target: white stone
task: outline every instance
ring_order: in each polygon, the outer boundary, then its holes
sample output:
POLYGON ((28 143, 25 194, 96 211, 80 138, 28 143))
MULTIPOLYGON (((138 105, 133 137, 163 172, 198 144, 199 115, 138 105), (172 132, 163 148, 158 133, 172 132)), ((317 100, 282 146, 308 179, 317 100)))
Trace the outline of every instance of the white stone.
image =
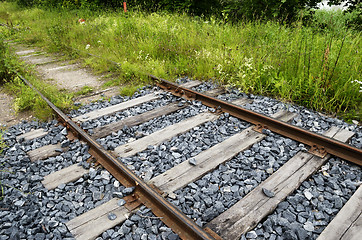
POLYGON ((312 223, 308 221, 303 225, 303 227, 306 231, 313 232, 314 231, 314 227, 313 223, 312 223))
POLYGON ((168 194, 168 197, 172 199, 176 199, 176 197, 177 197, 175 193, 171 192, 173 193, 168 194))
POLYGON ((227 192, 227 193, 231 192, 231 188, 232 187, 228 186, 223 188, 223 192, 227 192))
POLYGON ((311 200, 313 196, 309 191, 304 191, 304 196, 309 200, 311 200))
POLYGON ((115 189, 116 188, 120 187, 120 182, 116 180, 115 179, 113 186, 114 184, 115 189))
POLYGON ((110 175, 108 171, 102 171, 101 173, 101 177, 106 180, 110 180, 110 175))
POLYGON ((170 151, 177 151, 179 149, 175 146, 174 146, 170 148, 170 151))

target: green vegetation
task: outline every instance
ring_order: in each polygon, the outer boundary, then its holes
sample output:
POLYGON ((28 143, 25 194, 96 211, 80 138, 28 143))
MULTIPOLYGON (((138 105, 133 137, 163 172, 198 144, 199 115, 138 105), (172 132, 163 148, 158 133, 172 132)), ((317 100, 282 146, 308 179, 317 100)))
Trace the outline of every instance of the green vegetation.
POLYGON ((11 66, 12 68, 13 59, 9 58, 8 55, 8 50, 5 45, 6 44, 3 44, 4 39, 0 37, 0 60, 0 85, 1 85, 7 80, 5 79, 10 79, 12 78, 14 74, 12 71, 11 66))
POLYGON ((52 111, 42 99, 16 75, 15 71, 19 71, 24 76, 51 101, 58 107, 62 109, 70 109, 72 105, 72 94, 61 92, 59 92, 55 86, 43 82, 32 75, 30 70, 26 70, 10 52, 3 39, 0 39, 0 55, 1 59, 0 66, 0 81, 5 90, 15 96, 14 107, 16 111, 32 111, 35 117, 45 120, 52 115, 52 111))
POLYGON ((3 151, 7 146, 5 142, 4 142, 2 137, 3 135, 3 131, 4 130, 0 129, 0 155, 1 155, 3 151))
MULTIPOLYGON (((290 22, 298 19, 300 10, 313 11, 322 0, 231 0, 140 0, 127 0, 127 6, 131 11, 140 10, 149 13, 162 11, 166 11, 170 13, 186 13, 192 16, 208 17, 212 16, 227 21, 237 22, 241 20, 254 20, 258 19, 269 20, 286 21, 290 22)), ((114 10, 123 8, 123 1, 117 0, 8 0, 16 3, 20 6, 33 7, 39 7, 51 9, 57 8, 66 9, 85 9, 93 11, 97 11, 100 9, 109 9, 114 10)), ((340 4, 341 2, 348 3, 348 11, 356 11, 357 15, 361 18, 362 5, 359 0, 328 0, 327 3, 331 5, 340 4)), ((352 20, 355 25, 362 21, 361 19, 356 18, 352 20)))
POLYGON ((125 86, 120 89, 120 95, 125 96, 132 96, 138 89, 142 87, 142 85, 128 85, 130 86, 125 86))
MULTIPOLYGON (((12 81, 6 83, 4 86, 7 91, 16 96, 14 107, 17 112, 29 110, 33 112, 35 117, 45 120, 52 116, 52 111, 50 107, 41 99, 39 95, 24 83, 20 78, 16 76, 12 81)), ((72 104, 72 98, 73 94, 69 94, 61 92, 59 92, 55 86, 45 83, 28 74, 26 78, 50 100, 54 104, 61 109, 66 110, 71 108, 72 104)))
POLYGON ((110 85, 128 83, 135 85, 148 83, 147 73, 171 80, 181 76, 187 76, 199 79, 219 81, 227 86, 238 88, 242 91, 255 94, 261 94, 275 97, 328 113, 337 113, 354 119, 361 120, 362 101, 360 92, 362 64, 362 40, 361 32, 341 27, 349 16, 341 14, 317 12, 310 24, 300 20, 287 25, 279 21, 245 21, 234 23, 226 23, 224 19, 211 17, 204 19, 181 14, 160 12, 148 14, 137 11, 130 11, 126 13, 114 11, 102 12, 93 12, 86 9, 70 10, 34 8, 19 8, 15 4, 3 2, 0 6, 0 16, 6 15, 8 20, 20 30, 10 32, 12 38, 42 47, 51 52, 61 51, 68 53, 70 57, 81 57, 86 64, 98 72, 120 74, 118 78, 106 84, 110 85), (110 63, 108 60, 119 63, 120 67, 110 63), (80 18, 86 19, 84 25, 79 22, 80 18))
POLYGON ((358 14, 357 12, 347 12, 340 10, 329 11, 327 10, 318 10, 313 13, 313 17, 310 18, 311 22, 309 23, 311 27, 318 29, 322 32, 327 32, 332 33, 336 35, 342 34, 341 37, 350 27, 357 29, 362 27, 360 26, 354 25, 355 19, 358 14))
POLYGON ((89 94, 93 92, 93 89, 92 88, 88 86, 84 86, 83 88, 82 86, 82 89, 75 93, 75 96, 85 95, 89 94))

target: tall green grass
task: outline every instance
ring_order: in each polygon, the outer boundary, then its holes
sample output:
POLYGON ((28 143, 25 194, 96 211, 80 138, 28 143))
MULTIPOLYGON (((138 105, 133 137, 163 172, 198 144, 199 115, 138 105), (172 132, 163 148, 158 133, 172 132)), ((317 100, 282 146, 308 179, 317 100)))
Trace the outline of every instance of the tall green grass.
POLYGON ((13 24, 23 30, 13 33, 12 37, 43 47, 50 51, 63 51, 74 57, 75 52, 83 58, 85 65, 91 66, 96 72, 118 72, 120 77, 112 83, 128 82, 135 84, 148 82, 147 73, 172 80, 180 76, 187 76, 200 79, 213 79, 231 87, 235 87, 245 92, 272 96, 306 106, 313 109, 329 113, 348 114, 350 118, 361 119, 361 97, 360 88, 362 64, 362 53, 361 33, 343 28, 331 31, 322 30, 318 26, 304 27, 300 21, 290 26, 277 22, 241 22, 237 24, 225 24, 211 17, 208 21, 180 14, 129 12, 125 14, 121 12, 109 12, 69 11, 33 9, 20 9, 10 3, 0 3, 0 12, 6 12, 10 17, 13 24), (104 59, 108 59, 121 64, 119 69, 104 59), (100 55, 103 59, 86 55, 85 53, 100 55), (78 18, 85 18, 85 24, 79 24, 78 18))
POLYGON ((319 31, 332 33, 338 35, 342 34, 343 35, 346 30, 351 27, 350 23, 354 21, 354 17, 355 18, 357 13, 355 12, 350 12, 344 11, 340 9, 335 9, 337 10, 318 10, 314 12, 313 20, 311 24, 312 27, 321 29, 319 31))

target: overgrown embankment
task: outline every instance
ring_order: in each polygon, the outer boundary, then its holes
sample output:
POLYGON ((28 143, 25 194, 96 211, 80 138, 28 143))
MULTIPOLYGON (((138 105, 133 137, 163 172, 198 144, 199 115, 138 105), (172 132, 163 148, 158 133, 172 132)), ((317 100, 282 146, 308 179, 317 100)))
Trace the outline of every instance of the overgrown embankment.
POLYGON ((174 79, 179 76, 187 76, 202 79, 212 79, 247 92, 272 96, 296 103, 320 111, 344 115, 348 118, 361 120, 362 97, 361 92, 362 51, 361 32, 350 30, 343 27, 339 29, 332 28, 327 24, 304 27, 300 21, 289 25, 274 21, 263 22, 257 21, 231 24, 212 18, 205 20, 180 14, 157 13, 147 14, 140 12, 93 12, 86 10, 47 10, 35 8, 23 9, 8 3, 0 3, 0 12, 6 12, 8 19, 19 31, 2 30, 6 36, 46 48, 49 51, 58 51, 67 52, 71 56, 83 57, 85 64, 100 72, 118 73, 120 77, 109 84, 118 84, 122 82, 140 83, 148 81, 145 72, 167 79, 174 79), (105 59, 120 63, 118 68, 105 59), (103 57, 86 56, 85 52, 103 57))
POLYGON ((20 73, 24 76, 35 86, 39 89, 57 106, 62 109, 67 109, 72 106, 71 95, 66 93, 59 92, 56 87, 45 83, 39 80, 31 74, 31 71, 25 69, 25 67, 19 63, 15 56, 13 56, 3 38, 0 38, 0 86, 3 87, 6 92, 15 96, 14 107, 16 111, 31 111, 34 116, 40 119, 47 119, 52 115, 52 111, 44 101, 29 87, 19 78, 16 72, 20 73))

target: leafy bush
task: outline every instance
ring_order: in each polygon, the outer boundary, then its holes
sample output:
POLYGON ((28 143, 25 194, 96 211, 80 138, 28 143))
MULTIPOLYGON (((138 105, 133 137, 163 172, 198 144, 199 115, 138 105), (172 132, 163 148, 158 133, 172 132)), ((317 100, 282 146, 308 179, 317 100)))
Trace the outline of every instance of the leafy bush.
POLYGON ((298 14, 301 9, 310 8, 316 7, 317 3, 321 1, 317 0, 228 0, 223 2, 223 12, 229 16, 231 20, 236 21, 242 19, 276 19, 284 21, 288 21, 295 20, 298 14))
POLYGON ((34 0, 15 0, 16 3, 20 6, 27 7, 32 6, 37 2, 34 0))
MULTIPOLYGON (((227 18, 227 20, 237 21, 241 19, 292 19, 297 15, 298 11, 306 6, 309 7, 315 7, 320 0, 235 0, 151 0, 147 1, 141 0, 128 0, 127 3, 128 7, 132 9, 140 9, 149 12, 163 11, 176 12, 183 12, 198 16, 210 16, 212 15, 227 18)), ((63 0, 59 1, 53 0, 14 0, 21 6, 35 6, 69 8, 98 9, 99 7, 103 7, 115 9, 119 9, 123 6, 123 1, 115 0, 63 0)))
POLYGON ((305 26, 313 27, 316 31, 321 32, 327 32, 337 34, 342 34, 347 28, 352 29, 358 31, 362 31, 362 3, 351 6, 351 7, 346 10, 339 9, 335 10, 319 10, 319 9, 311 11, 301 11, 300 14, 304 27, 305 26))

